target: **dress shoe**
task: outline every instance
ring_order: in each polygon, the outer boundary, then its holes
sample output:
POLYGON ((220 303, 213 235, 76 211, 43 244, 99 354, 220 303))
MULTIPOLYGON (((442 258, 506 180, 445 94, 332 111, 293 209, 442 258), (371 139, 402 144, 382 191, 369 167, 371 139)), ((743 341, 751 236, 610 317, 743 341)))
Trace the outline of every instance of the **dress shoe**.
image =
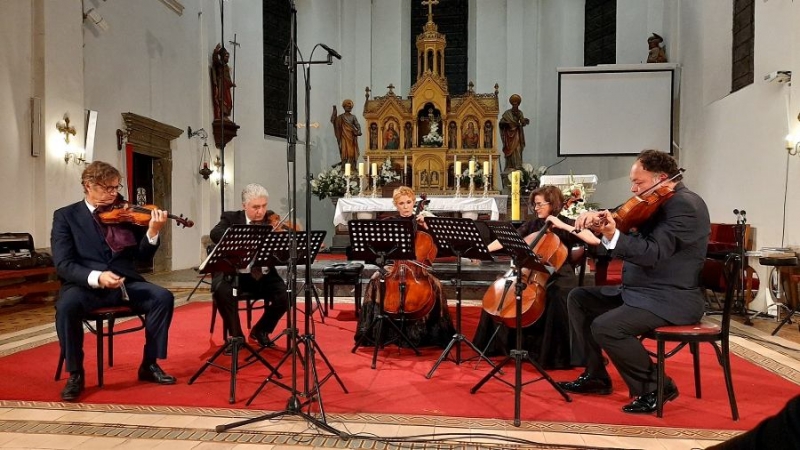
POLYGON ((176 378, 165 373, 157 363, 150 363, 141 365, 138 372, 138 379, 141 381, 147 381, 165 385, 175 384, 176 378))
POLYGON ((569 392, 584 394, 608 395, 612 393, 612 387, 611 380, 608 378, 594 377, 584 373, 575 380, 570 382, 559 382, 558 385, 563 389, 569 392))
POLYGON ((254 341, 258 343, 260 347, 264 348, 265 347, 274 347, 275 345, 270 338, 268 333, 255 330, 252 330, 249 336, 250 340, 254 341))
MULTIPOLYGON (((655 390, 648 393, 638 396, 630 403, 622 408, 623 412, 635 414, 645 414, 655 412, 657 409, 657 391, 655 390)), ((664 386, 664 403, 666 403, 677 398, 679 394, 677 387, 671 381, 664 386)))
POLYGON ((77 400, 80 395, 84 390, 85 386, 84 374, 80 373, 75 373, 70 375, 69 379, 68 379, 64 388, 61 393, 62 400, 67 401, 73 401, 77 400))

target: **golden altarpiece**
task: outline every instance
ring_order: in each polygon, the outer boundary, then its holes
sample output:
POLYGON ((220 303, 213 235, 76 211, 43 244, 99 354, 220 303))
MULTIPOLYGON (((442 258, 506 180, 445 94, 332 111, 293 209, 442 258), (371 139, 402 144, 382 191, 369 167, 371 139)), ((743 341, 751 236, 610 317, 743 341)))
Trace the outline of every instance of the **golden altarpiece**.
MULTIPOLYGON (((499 173, 497 127, 499 108, 497 83, 493 94, 476 94, 470 81, 466 94, 459 96, 450 96, 444 71, 446 40, 433 21, 431 6, 436 3, 428 1, 428 19, 423 32, 417 36, 416 43, 418 63, 417 80, 411 88, 409 97, 404 99, 394 93, 391 83, 385 96, 370 98, 370 90, 367 86, 364 109, 366 145, 365 157, 379 166, 389 157, 394 171, 401 174, 406 185, 410 185, 415 191, 435 195, 451 195, 455 193, 455 163, 459 160, 462 173, 468 173, 470 159, 475 158, 475 174, 482 173, 485 161, 490 168, 489 193, 497 194, 494 174, 499 173)), ((461 181, 461 194, 466 194, 469 187, 467 182, 461 181)), ((475 182, 482 192, 482 179, 476 177, 475 182)))

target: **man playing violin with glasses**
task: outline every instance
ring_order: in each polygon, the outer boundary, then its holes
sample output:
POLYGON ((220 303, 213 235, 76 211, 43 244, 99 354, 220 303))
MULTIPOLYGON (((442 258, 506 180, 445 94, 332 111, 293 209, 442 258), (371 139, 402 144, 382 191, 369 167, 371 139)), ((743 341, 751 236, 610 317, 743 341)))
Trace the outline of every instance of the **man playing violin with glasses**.
MULTIPOLYGON (((283 314, 287 311, 288 299, 286 284, 274 268, 256 268, 249 274, 240 274, 238 280, 240 290, 253 294, 254 298, 264 298, 264 313, 250 331, 249 337, 263 347, 274 345, 269 336, 274 330, 283 314)), ((219 223, 210 231, 210 238, 215 244, 219 242, 230 226, 245 224, 267 224, 268 218, 275 213, 268 209, 269 194, 265 188, 258 184, 249 184, 243 188, 241 195, 243 210, 223 212, 219 223)), ((233 294, 232 276, 217 272, 212 281, 212 296, 225 326, 231 337, 244 337, 238 311, 238 303, 233 294)))
MULTIPOLYGON (((601 234, 601 241, 612 257, 623 259, 622 285, 612 286, 578 287, 569 293, 568 304, 571 331, 576 338, 572 345, 582 346, 587 359, 586 371, 574 381, 560 383, 562 388, 573 393, 606 395, 612 393, 612 385, 601 352, 605 351, 635 398, 621 409, 627 413, 651 413, 656 411, 657 368, 638 337, 659 326, 696 324, 704 313, 704 299, 699 283, 699 274, 703 267, 710 231, 709 213, 705 202, 681 182, 677 162, 668 154, 654 150, 646 150, 639 154, 630 171, 631 191, 638 197, 644 197, 655 188, 671 190, 650 216, 643 219, 636 232, 622 233, 619 228, 624 219, 619 212, 591 211, 581 214, 575 222, 575 230, 589 229, 601 234)), ((674 400, 678 395, 678 389, 668 377, 664 389, 664 402, 674 400)))
POLYGON ((166 359, 168 335, 174 308, 174 295, 166 289, 148 282, 136 271, 135 260, 151 261, 159 245, 159 234, 167 219, 167 211, 154 209, 146 229, 129 223, 107 225, 101 222, 98 213, 116 203, 119 197, 121 174, 116 168, 104 162, 96 161, 87 166, 80 177, 85 199, 54 211, 51 244, 55 267, 62 282, 56 306, 56 330, 70 376, 61 394, 63 401, 76 401, 84 389, 83 347, 84 333, 82 322, 88 312, 101 307, 119 306, 125 301, 137 313, 145 315, 145 340, 142 362, 138 371, 138 380, 173 385, 177 381, 158 366, 157 359, 166 359))

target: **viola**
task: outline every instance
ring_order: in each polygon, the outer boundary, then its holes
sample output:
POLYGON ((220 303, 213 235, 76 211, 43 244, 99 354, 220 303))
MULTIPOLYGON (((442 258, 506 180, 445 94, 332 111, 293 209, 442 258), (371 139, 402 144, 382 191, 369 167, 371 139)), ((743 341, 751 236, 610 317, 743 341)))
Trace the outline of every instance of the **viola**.
MULTIPOLYGON (((148 226, 151 218, 152 211, 159 208, 154 205, 134 205, 129 203, 122 198, 118 198, 106 211, 98 212, 98 218, 101 223, 108 225, 113 225, 125 223, 129 223, 141 226, 148 226)), ((177 216, 168 213, 167 217, 174 220, 181 226, 185 228, 190 228, 194 225, 193 221, 181 215, 177 216)))
MULTIPOLYGON (((526 286, 521 295, 521 309, 520 324, 523 328, 531 325, 539 319, 544 311, 546 296, 546 284, 550 275, 545 266, 550 264, 557 272, 568 258, 568 251, 561 241, 559 237, 550 230, 551 223, 547 222, 530 245, 536 257, 524 263, 527 265, 519 268, 521 280, 526 286)), ((482 302, 484 310, 496 320, 514 329, 517 325, 517 310, 515 300, 517 281, 517 274, 515 270, 511 269, 495 281, 484 294, 482 302)))
MULTIPOLYGON (((415 232, 415 260, 404 260, 396 261, 385 278, 384 312, 391 315, 402 315, 407 318, 416 319, 426 316, 432 310, 436 300, 434 286, 427 270, 432 264, 438 251, 431 235, 417 228, 415 232)), ((423 193, 420 201, 415 205, 414 218, 420 213, 428 201, 423 193)))
POLYGON ((618 207, 613 210, 612 215, 617 227, 622 233, 626 233, 633 229, 637 228, 643 223, 653 216, 663 203, 674 195, 674 189, 670 186, 668 186, 664 183, 674 180, 682 175, 685 169, 681 168, 676 174, 669 178, 663 180, 642 193, 634 196, 618 207))

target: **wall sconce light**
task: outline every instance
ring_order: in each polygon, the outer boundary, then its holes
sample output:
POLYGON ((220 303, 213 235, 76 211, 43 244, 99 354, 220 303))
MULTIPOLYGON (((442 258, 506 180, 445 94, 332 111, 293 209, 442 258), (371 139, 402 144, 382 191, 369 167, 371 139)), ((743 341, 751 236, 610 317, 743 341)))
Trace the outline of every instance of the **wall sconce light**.
POLYGON ((70 126, 70 121, 69 117, 65 115, 63 120, 57 122, 56 127, 59 132, 63 133, 66 144, 69 144, 69 135, 76 136, 76 130, 74 126, 70 126))
POLYGON ((222 172, 222 164, 221 160, 218 155, 213 163, 214 167, 215 165, 215 169, 213 172, 212 178, 218 186, 222 180, 223 186, 227 186, 228 182, 226 181, 222 172))
MULTIPOLYGON (((788 134, 785 139, 786 148, 789 155, 793 156, 797 155, 800 148, 800 138, 792 134, 788 134)), ((800 117, 797 118, 800 119, 800 117)))
POLYGON ((84 22, 87 19, 103 32, 108 31, 110 27, 103 17, 98 13, 96 9, 90 8, 84 15, 84 22))

